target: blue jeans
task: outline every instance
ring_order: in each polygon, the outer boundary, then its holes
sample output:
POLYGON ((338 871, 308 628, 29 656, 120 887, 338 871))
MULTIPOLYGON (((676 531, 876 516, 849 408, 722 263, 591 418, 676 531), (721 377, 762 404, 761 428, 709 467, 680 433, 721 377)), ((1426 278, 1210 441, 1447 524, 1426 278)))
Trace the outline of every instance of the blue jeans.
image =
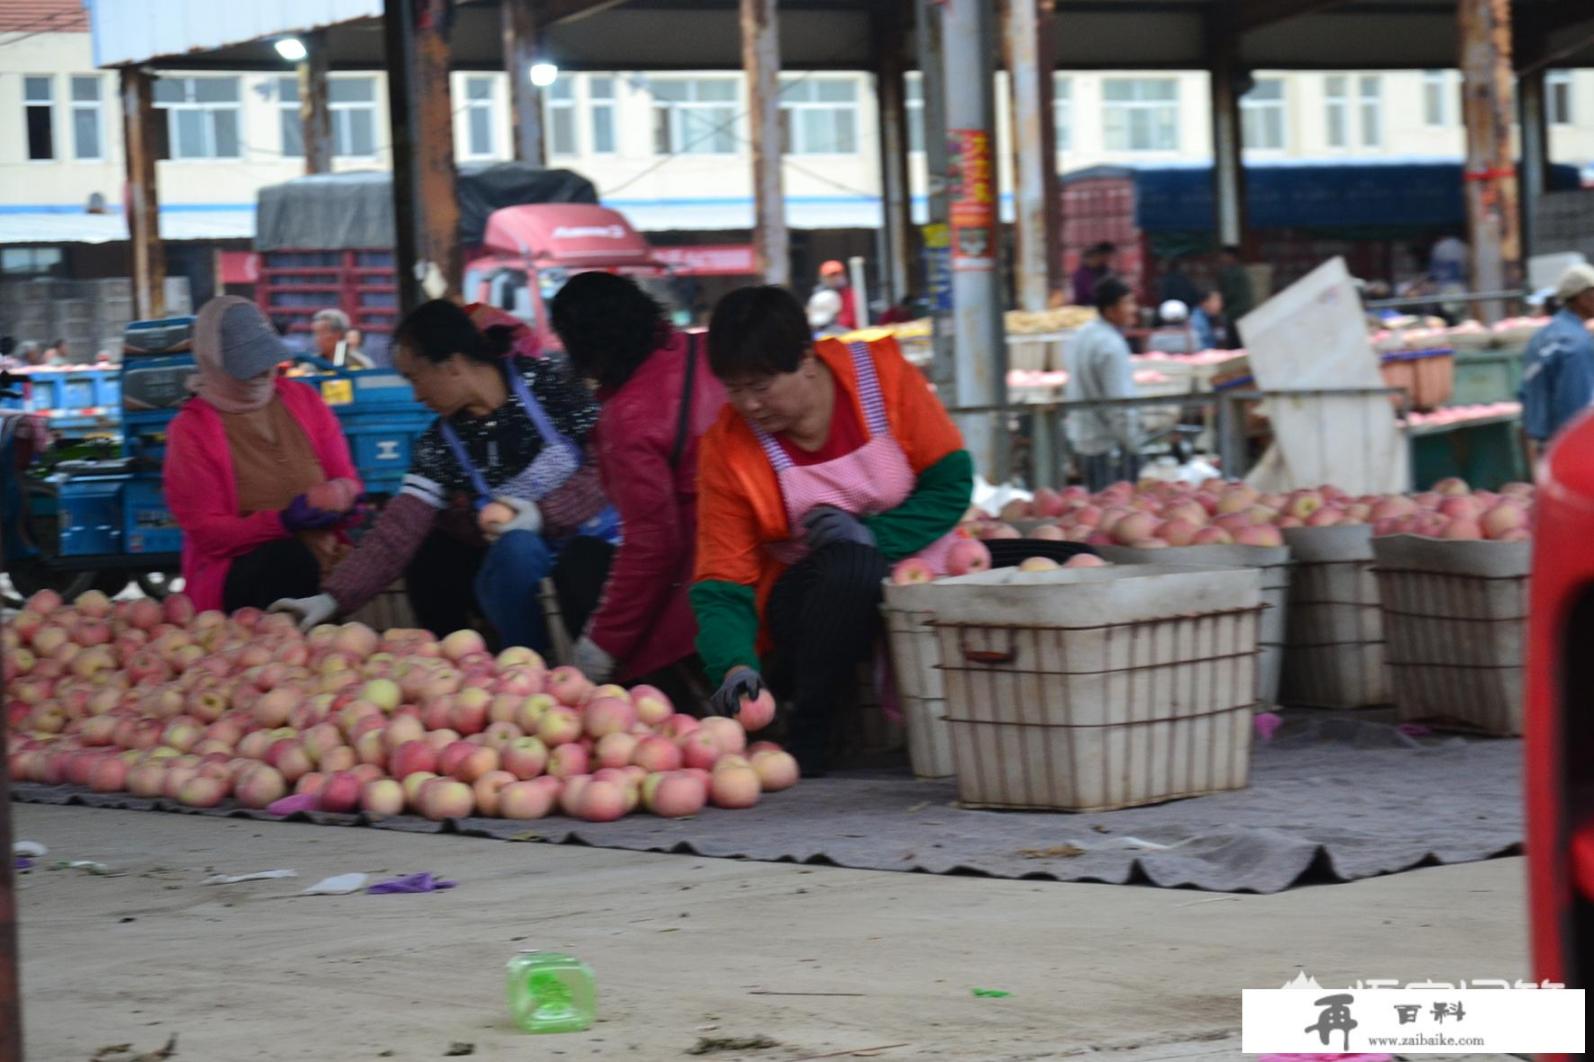
MULTIPOLYGON (((541 582, 550 576, 569 538, 551 540, 530 531, 512 531, 501 536, 488 550, 476 577, 474 587, 477 603, 498 633, 502 646, 526 646, 545 654, 549 651, 550 643, 540 598, 541 582)), ((612 544, 618 543, 620 536, 619 515, 610 507, 583 525, 574 537, 593 537, 612 544)))

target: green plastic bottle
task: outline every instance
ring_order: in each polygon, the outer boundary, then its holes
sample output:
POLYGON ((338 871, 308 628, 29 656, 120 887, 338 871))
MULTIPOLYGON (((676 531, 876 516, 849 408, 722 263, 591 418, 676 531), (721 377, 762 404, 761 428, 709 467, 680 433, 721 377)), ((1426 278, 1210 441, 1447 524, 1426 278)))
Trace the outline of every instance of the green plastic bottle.
POLYGON ((591 1026, 596 1014, 596 985, 593 972, 586 964, 571 956, 552 952, 529 950, 515 955, 507 965, 507 999, 513 1021, 528 1032, 549 1033, 583 1031, 591 1026))

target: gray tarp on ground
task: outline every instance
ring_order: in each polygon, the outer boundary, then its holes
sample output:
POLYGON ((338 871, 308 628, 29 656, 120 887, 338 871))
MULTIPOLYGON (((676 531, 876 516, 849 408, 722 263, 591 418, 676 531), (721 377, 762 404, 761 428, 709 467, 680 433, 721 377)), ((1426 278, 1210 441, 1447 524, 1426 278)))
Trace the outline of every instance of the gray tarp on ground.
MULTIPOLYGON (((431 832, 444 829, 493 837, 884 870, 986 874, 998 877, 1187 886, 1218 891, 1275 892, 1299 883, 1353 880, 1436 863, 1458 863, 1517 853, 1523 832, 1519 741, 1436 737, 1412 739, 1388 725, 1338 717, 1290 721, 1273 742, 1256 747, 1252 786, 1247 790, 1123 811, 1074 815, 963 810, 954 806, 955 788, 950 782, 920 782, 898 775, 843 776, 807 781, 744 812, 711 811, 689 820, 664 820, 640 814, 606 825, 556 818, 525 822, 470 818, 445 826, 406 815, 370 824, 385 828, 431 832)), ((24 784, 15 789, 19 800, 144 808, 170 806, 165 802, 24 784)), ((359 824, 364 816, 319 814, 297 817, 325 823, 359 824)))
MULTIPOLYGON (((344 250, 391 248, 395 243, 391 173, 384 171, 364 171, 302 177, 260 189, 255 247, 260 251, 301 249, 344 250)), ((598 203, 593 183, 571 170, 537 168, 519 163, 467 164, 458 168, 457 197, 460 207, 459 240, 462 245, 476 245, 482 241, 488 217, 499 208, 532 203, 598 203)))

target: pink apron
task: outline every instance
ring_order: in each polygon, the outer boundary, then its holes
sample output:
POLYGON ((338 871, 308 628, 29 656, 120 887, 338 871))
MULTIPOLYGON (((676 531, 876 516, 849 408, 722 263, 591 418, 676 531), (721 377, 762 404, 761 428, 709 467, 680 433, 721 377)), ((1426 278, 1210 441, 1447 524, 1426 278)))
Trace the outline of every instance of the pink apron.
MULTIPOLYGON (((767 546, 774 558, 789 565, 804 557, 808 551, 801 538, 801 520, 815 507, 829 505, 856 516, 874 515, 891 510, 909 498, 917 479, 904 452, 891 434, 875 368, 867 343, 848 344, 870 440, 848 455, 810 466, 797 466, 770 434, 752 424, 753 431, 776 473, 793 539, 767 546)), ((917 554, 938 576, 947 574, 946 555, 958 536, 951 531, 917 554)), ((837 401, 848 400, 838 388, 837 401)))

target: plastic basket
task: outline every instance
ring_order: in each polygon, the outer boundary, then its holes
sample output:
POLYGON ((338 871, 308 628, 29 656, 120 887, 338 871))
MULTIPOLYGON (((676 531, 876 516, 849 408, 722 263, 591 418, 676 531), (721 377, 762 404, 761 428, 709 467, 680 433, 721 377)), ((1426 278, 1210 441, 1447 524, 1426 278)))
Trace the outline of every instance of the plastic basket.
MULTIPOLYGON (((1412 408, 1420 410, 1432 409, 1443 405, 1450 400, 1454 390, 1455 353, 1447 348, 1388 353, 1382 357, 1380 369, 1386 386, 1400 389, 1406 393, 1412 408)), ((1393 402, 1400 396, 1391 396, 1393 402)))
POLYGON ((1236 545, 1216 545, 1164 548, 1148 550, 1107 545, 1095 548, 1105 559, 1118 563, 1144 564, 1148 563, 1255 568, 1261 572, 1263 605, 1258 636, 1258 707, 1277 705, 1280 679, 1283 668, 1291 559, 1288 547, 1267 547, 1236 545))
POLYGON ((414 614, 409 601, 404 580, 400 579, 379 594, 349 616, 347 620, 360 622, 380 633, 397 628, 409 629, 417 626, 414 614))
POLYGON ((968 806, 1093 811, 1140 805, 1244 787, 1249 779, 1249 756, 1256 692, 1261 576, 1257 569, 1133 565, 1025 574, 1011 568, 937 583, 934 624, 940 648, 960 800, 968 806))
POLYGON ((1284 658, 1279 691, 1280 703, 1312 707, 1357 708, 1386 704, 1390 701, 1384 661, 1384 632, 1373 560, 1371 529, 1366 524, 1285 529, 1283 534, 1294 561, 1289 586, 1284 658))
POLYGON ((945 718, 945 686, 940 668, 940 646, 932 622, 936 583, 898 585, 886 582, 882 607, 897 691, 905 726, 910 763, 915 776, 927 778, 951 777, 955 772, 951 729, 945 718))
POLYGON ((1387 664, 1400 719, 1501 736, 1520 735, 1523 724, 1523 685, 1532 548, 1531 542, 1448 541, 1398 534, 1373 540, 1387 643, 1387 664))

